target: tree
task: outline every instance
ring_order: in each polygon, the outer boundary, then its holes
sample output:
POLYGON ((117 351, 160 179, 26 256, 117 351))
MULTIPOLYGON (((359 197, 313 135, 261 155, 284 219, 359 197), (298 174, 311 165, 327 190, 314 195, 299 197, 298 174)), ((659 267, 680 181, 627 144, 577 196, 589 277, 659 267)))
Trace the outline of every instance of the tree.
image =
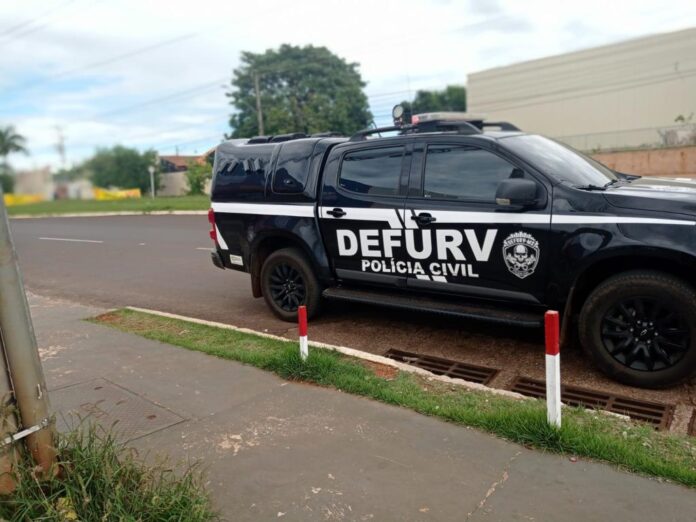
POLYGON ((404 101, 400 104, 404 106, 410 122, 410 115, 427 112, 450 111, 466 111, 467 105, 466 86, 449 85, 444 90, 436 91, 418 90, 413 102, 404 101))
MULTIPOLYGON (((85 166, 91 173, 92 182, 99 187, 107 188, 112 186, 124 189, 140 188, 143 193, 149 191, 150 186, 149 167, 155 165, 156 153, 151 150, 141 153, 135 149, 119 146, 108 149, 99 149, 93 157, 86 162, 85 166)), ((158 185, 158 171, 155 176, 156 186, 158 185)))
POLYGON ((261 54, 241 52, 241 66, 234 71, 230 90, 227 95, 236 111, 230 118, 231 137, 249 137, 260 134, 257 115, 256 83, 258 85, 264 134, 269 135, 297 132, 309 134, 328 131, 350 134, 367 126, 372 119, 367 98, 363 91, 365 85, 357 69, 359 64, 349 63, 332 53, 325 47, 306 46, 302 47, 284 44, 278 50, 270 49, 261 54))
POLYGON ((189 195, 199 195, 204 193, 205 184, 212 176, 212 167, 206 162, 189 162, 187 172, 186 170, 186 175, 189 185, 189 195))
POLYGON ((14 178, 9 173, 3 172, 0 175, 0 185, 4 194, 8 194, 13 192, 14 188, 14 178))
POLYGON ((7 175, 10 171, 7 159, 8 156, 13 153, 28 153, 25 145, 26 141, 24 137, 16 132, 14 126, 10 126, 0 128, 0 156, 1 160, 0 165, 2 168, 2 174, 7 175))

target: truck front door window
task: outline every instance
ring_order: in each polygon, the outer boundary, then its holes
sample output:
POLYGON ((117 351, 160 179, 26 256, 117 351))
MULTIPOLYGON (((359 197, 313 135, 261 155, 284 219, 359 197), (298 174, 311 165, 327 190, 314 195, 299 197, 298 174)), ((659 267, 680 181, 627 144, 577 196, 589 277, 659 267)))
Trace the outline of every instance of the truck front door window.
POLYGON ((376 148, 363 150, 349 153, 344 156, 341 167, 339 181, 339 187, 355 193, 382 196, 396 196, 399 191, 399 181, 401 173, 404 148, 400 147, 376 148))
POLYGON ((424 197, 430 199, 494 202, 497 188, 500 181, 512 177, 523 177, 523 172, 516 168, 505 160, 487 151, 464 146, 446 145, 434 145, 428 147, 426 157, 424 183, 424 197))
POLYGON ((413 268, 408 274, 407 286, 429 291, 522 302, 536 302, 543 294, 549 255, 549 239, 550 219, 546 208, 531 208, 516 212, 506 211, 496 204, 495 195, 501 181, 511 178, 532 178, 525 171, 493 153, 467 144, 426 143, 421 194, 410 195, 406 200, 404 217, 406 257, 413 268))

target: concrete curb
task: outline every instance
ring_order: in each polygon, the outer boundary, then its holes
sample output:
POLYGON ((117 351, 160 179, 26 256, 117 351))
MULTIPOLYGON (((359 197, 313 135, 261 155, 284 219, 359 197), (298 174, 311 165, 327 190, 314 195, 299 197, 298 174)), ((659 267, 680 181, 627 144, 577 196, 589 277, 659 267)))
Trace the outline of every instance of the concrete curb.
POLYGON ((160 216, 165 215, 207 215, 208 210, 174 210, 170 211, 164 210, 158 211, 127 211, 105 212, 64 213, 41 214, 33 215, 10 215, 9 219, 28 219, 51 218, 64 218, 87 217, 129 216, 152 215, 160 216))
MULTIPOLYGON (((309 346, 336 351, 348 356, 392 367, 402 371, 419 375, 438 382, 456 385, 475 391, 481 391, 518 400, 535 400, 511 391, 493 388, 481 384, 459 379, 436 375, 426 370, 403 363, 381 356, 346 347, 313 341, 309 341, 309 346)), ((235 331, 286 342, 292 341, 288 338, 222 323, 211 321, 165 312, 143 308, 127 306, 126 309, 172 319, 176 319, 213 327, 235 331)))

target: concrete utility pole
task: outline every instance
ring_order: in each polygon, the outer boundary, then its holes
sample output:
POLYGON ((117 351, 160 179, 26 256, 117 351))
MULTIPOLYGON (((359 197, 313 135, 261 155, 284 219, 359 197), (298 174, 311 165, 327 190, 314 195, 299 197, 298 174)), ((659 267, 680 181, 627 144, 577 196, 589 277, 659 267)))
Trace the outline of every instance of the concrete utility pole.
POLYGON ((9 381, 13 389, 17 407, 23 428, 21 432, 12 434, 15 440, 23 438, 36 464, 45 473, 51 470, 55 462, 54 427, 50 421, 48 396, 27 300, 24 290, 16 254, 11 236, 1 188, 0 189, 0 329, 4 351, 4 357, 0 364, 9 370, 9 381))
MULTIPOLYGON (((14 402, 13 390, 9 372, 7 368, 4 347, 0 337, 0 441, 15 434, 18 430, 18 425, 14 402)), ((2 447, 0 450, 0 495, 6 495, 14 491, 16 487, 13 474, 18 460, 18 449, 13 443, 2 447)))
POLYGON ((58 152, 61 164, 61 169, 65 171, 66 165, 66 159, 65 138, 62 127, 56 124, 55 128, 57 133, 57 137, 56 150, 58 152))
POLYGON ((149 165, 148 170, 150 178, 150 189, 151 199, 155 199, 155 183, 154 179, 155 167, 154 165, 149 165))
POLYGON ((264 128, 261 101, 259 82, 259 77, 258 73, 254 72, 254 82, 256 101, 256 106, 258 129, 259 135, 264 135, 264 128))

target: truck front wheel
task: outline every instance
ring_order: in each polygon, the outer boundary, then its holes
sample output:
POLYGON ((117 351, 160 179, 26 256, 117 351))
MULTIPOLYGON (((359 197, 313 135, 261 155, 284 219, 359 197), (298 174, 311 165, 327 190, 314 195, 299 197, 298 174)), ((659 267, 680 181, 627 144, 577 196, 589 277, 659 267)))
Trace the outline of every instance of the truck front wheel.
POLYGON ((264 262, 261 271, 261 285, 264 298, 267 304, 276 316, 285 321, 297 321, 297 310, 300 305, 305 305, 307 309, 307 314, 309 318, 313 317, 319 310, 321 298, 321 288, 309 262, 301 251, 295 248, 284 248, 271 253, 264 262))
POLYGON ((664 273, 646 270, 626 272, 609 278, 597 286, 584 303, 579 320, 579 334, 581 343, 599 367, 612 378, 630 385, 649 388, 660 388, 674 385, 693 375, 696 370, 696 291, 683 280, 664 273))

